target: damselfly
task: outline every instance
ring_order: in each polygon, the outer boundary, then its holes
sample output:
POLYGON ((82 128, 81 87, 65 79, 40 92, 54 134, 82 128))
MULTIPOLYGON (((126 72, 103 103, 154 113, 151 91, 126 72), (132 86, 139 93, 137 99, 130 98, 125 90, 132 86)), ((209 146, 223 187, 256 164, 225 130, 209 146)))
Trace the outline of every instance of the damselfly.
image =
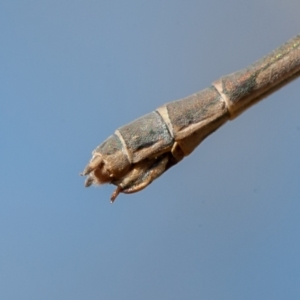
POLYGON ((209 87, 186 98, 165 104, 156 110, 120 128, 93 151, 92 158, 81 175, 89 175, 84 183, 86 187, 96 184, 110 183, 117 186, 111 197, 112 203, 120 193, 132 193, 137 192, 148 186, 151 182, 192 152, 201 142, 205 138, 229 120, 233 119, 248 108, 288 83, 300 75, 300 35, 298 35, 269 54, 248 67, 236 72, 220 78, 209 87))

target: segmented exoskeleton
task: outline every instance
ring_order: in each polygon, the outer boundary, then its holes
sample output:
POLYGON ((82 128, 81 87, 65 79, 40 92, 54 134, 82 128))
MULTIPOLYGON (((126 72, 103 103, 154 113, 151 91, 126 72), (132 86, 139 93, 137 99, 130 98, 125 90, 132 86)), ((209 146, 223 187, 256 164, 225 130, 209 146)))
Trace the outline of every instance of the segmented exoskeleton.
POLYGON ((171 102, 119 129, 111 136, 94 150, 92 158, 81 175, 88 175, 84 186, 95 184, 111 183, 117 186, 111 197, 112 203, 120 192, 127 193, 133 193, 141 190, 167 170, 188 155, 200 144, 203 139, 213 132, 227 121, 233 119, 249 107, 278 89, 300 75, 300 34, 249 67, 223 77, 213 83, 212 86, 183 99, 171 102))

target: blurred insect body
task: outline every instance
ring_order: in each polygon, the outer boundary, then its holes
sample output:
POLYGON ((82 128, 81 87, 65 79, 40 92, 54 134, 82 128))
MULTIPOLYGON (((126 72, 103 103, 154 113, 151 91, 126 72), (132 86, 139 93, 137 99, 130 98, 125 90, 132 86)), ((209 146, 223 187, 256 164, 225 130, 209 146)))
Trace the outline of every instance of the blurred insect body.
POLYGON ((200 144, 203 139, 213 132, 227 121, 233 119, 249 107, 291 81, 300 75, 300 34, 249 67, 223 77, 214 82, 212 86, 181 100, 171 102, 119 129, 93 151, 91 160, 81 175, 88 175, 85 183, 87 187, 93 184, 111 183, 117 186, 111 197, 112 203, 120 193, 133 193, 141 190, 167 170, 188 155, 200 144))

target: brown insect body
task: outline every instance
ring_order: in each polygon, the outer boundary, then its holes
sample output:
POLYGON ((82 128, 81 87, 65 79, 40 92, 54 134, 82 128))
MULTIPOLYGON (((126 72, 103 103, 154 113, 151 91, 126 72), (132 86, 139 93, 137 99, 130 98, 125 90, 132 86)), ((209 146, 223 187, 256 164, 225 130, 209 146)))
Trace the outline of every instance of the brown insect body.
POLYGON ((234 118, 249 107, 298 76, 300 72, 300 34, 249 67, 237 72, 225 76, 218 80, 210 87, 183 99, 168 103, 154 111, 120 128, 111 136, 94 150, 92 158, 82 174, 88 176, 84 185, 111 183, 117 186, 111 198, 112 203, 120 192, 127 193, 133 193, 143 189, 168 169, 188 155, 200 144, 202 140, 230 119, 234 118))

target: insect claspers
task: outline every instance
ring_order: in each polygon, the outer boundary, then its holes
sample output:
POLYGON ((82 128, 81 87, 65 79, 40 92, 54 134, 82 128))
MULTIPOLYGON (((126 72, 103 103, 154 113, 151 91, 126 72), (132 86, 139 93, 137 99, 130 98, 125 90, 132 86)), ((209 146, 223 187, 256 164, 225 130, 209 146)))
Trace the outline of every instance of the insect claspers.
POLYGON ((298 35, 269 54, 248 67, 223 77, 213 83, 212 86, 183 99, 168 103, 154 111, 120 128, 93 151, 92 158, 81 175, 89 175, 84 183, 86 187, 96 184, 110 183, 117 186, 111 197, 112 203, 120 193, 133 193, 143 189, 167 170, 188 155, 200 144, 202 140, 226 122, 233 119, 252 105, 280 88, 300 75, 300 35, 298 35))

